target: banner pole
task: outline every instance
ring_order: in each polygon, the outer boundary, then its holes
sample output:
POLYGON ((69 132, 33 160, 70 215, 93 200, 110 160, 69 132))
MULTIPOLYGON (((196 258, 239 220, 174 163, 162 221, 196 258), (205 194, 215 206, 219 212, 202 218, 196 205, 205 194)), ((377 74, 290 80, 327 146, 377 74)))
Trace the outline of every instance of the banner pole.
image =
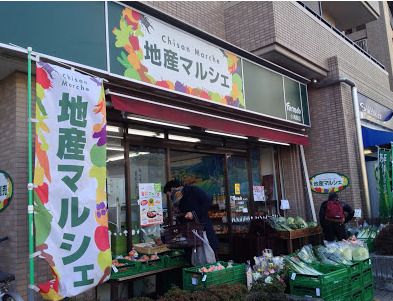
POLYGON ((28 46, 28 60, 27 95, 28 117, 28 214, 29 248, 29 280, 28 301, 34 301, 34 291, 32 288, 34 285, 34 258, 31 256, 34 252, 34 235, 33 216, 34 212, 33 201, 33 191, 32 168, 32 114, 32 110, 31 83, 31 56, 32 48, 28 46))

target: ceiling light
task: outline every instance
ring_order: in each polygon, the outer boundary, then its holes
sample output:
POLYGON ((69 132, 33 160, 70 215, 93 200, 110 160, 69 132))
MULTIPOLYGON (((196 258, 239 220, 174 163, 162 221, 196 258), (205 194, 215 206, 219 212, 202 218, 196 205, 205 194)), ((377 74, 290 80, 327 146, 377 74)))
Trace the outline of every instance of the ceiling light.
POLYGON ((204 131, 207 133, 219 135, 231 137, 243 139, 249 139, 245 136, 237 135, 226 133, 219 132, 207 130, 204 131))
MULTIPOLYGON (((116 155, 118 156, 114 156, 108 157, 106 162, 110 162, 122 160, 124 159, 124 155, 116 155)), ((150 154, 150 152, 133 152, 129 154, 129 156, 130 158, 150 154)))
POLYGON ((107 132, 115 132, 119 133, 120 132, 120 128, 119 127, 107 125, 106 128, 107 132))
POLYGON ((171 140, 176 140, 181 141, 194 143, 201 142, 201 140, 197 138, 189 137, 185 136, 173 135, 169 134, 168 138, 171 140))
POLYGON ((191 129, 190 127, 186 126, 179 125, 171 123, 166 122, 162 122, 148 119, 140 118, 141 117, 128 116, 127 118, 131 120, 143 122, 160 125, 166 126, 183 129, 191 129))
POLYGON ((134 129, 128 129, 128 133, 133 135, 137 135, 149 137, 162 138, 164 138, 164 134, 162 133, 157 132, 149 131, 134 129))
POLYGON ((290 144, 281 142, 274 141, 262 139, 258 139, 258 141, 268 143, 281 145, 290 146, 290 144))

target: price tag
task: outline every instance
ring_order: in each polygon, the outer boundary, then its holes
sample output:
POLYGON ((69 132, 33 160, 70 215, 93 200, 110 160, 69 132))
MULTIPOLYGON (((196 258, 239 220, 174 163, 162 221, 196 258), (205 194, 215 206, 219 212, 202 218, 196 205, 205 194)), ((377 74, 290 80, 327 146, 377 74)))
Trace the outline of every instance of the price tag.
POLYGON ((198 284, 198 279, 194 277, 192 279, 192 285, 197 286, 198 284))
POLYGON ((202 282, 205 282, 207 278, 207 274, 204 274, 202 278, 202 282))
POLYGON ((280 209, 283 210, 289 210, 290 208, 289 201, 287 200, 281 200, 281 202, 280 209))
POLYGON ((296 276, 296 273, 292 273, 291 278, 291 280, 295 280, 296 276))
POLYGON ((113 265, 112 266, 112 271, 113 269, 114 273, 117 273, 118 271, 117 267, 113 265))
POLYGON ((319 298, 320 294, 320 288, 316 288, 316 296, 318 296, 319 298))
POLYGON ((362 216, 362 209, 358 208, 356 208, 354 212, 354 217, 357 218, 361 218, 362 216))

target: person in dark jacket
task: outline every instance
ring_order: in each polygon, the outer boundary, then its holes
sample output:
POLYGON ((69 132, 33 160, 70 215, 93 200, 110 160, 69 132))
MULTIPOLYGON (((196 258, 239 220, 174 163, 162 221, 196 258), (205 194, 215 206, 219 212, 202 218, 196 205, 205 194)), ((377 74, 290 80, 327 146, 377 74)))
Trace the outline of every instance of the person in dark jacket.
POLYGON ((354 214, 354 210, 347 204, 339 199, 337 193, 329 193, 328 199, 322 203, 320 209, 319 213, 320 223, 322 227, 325 239, 325 240, 330 241, 348 239, 348 235, 345 228, 345 223, 349 222, 353 218, 354 214), (334 208, 335 204, 339 205, 341 207, 336 210, 340 216, 340 209, 344 218, 339 218, 335 219, 330 217, 328 211, 333 209, 330 209, 327 207, 334 208))
POLYGON ((184 185, 179 180, 171 180, 165 185, 164 190, 170 200, 172 200, 174 207, 177 207, 180 213, 186 214, 183 217, 188 220, 194 220, 194 212, 198 220, 204 227, 210 245, 216 254, 218 249, 218 239, 214 231, 212 223, 208 215, 208 211, 212 203, 212 197, 200 188, 196 186, 184 185))

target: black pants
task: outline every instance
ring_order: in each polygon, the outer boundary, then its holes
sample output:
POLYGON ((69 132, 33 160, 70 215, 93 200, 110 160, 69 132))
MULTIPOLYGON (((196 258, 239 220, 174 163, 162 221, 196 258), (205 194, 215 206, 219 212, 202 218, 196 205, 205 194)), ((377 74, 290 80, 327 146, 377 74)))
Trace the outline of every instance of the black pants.
POLYGON ((335 240, 340 241, 344 239, 347 239, 348 237, 344 224, 327 221, 326 220, 322 226, 323 231, 325 240, 329 241, 333 241, 335 240))

